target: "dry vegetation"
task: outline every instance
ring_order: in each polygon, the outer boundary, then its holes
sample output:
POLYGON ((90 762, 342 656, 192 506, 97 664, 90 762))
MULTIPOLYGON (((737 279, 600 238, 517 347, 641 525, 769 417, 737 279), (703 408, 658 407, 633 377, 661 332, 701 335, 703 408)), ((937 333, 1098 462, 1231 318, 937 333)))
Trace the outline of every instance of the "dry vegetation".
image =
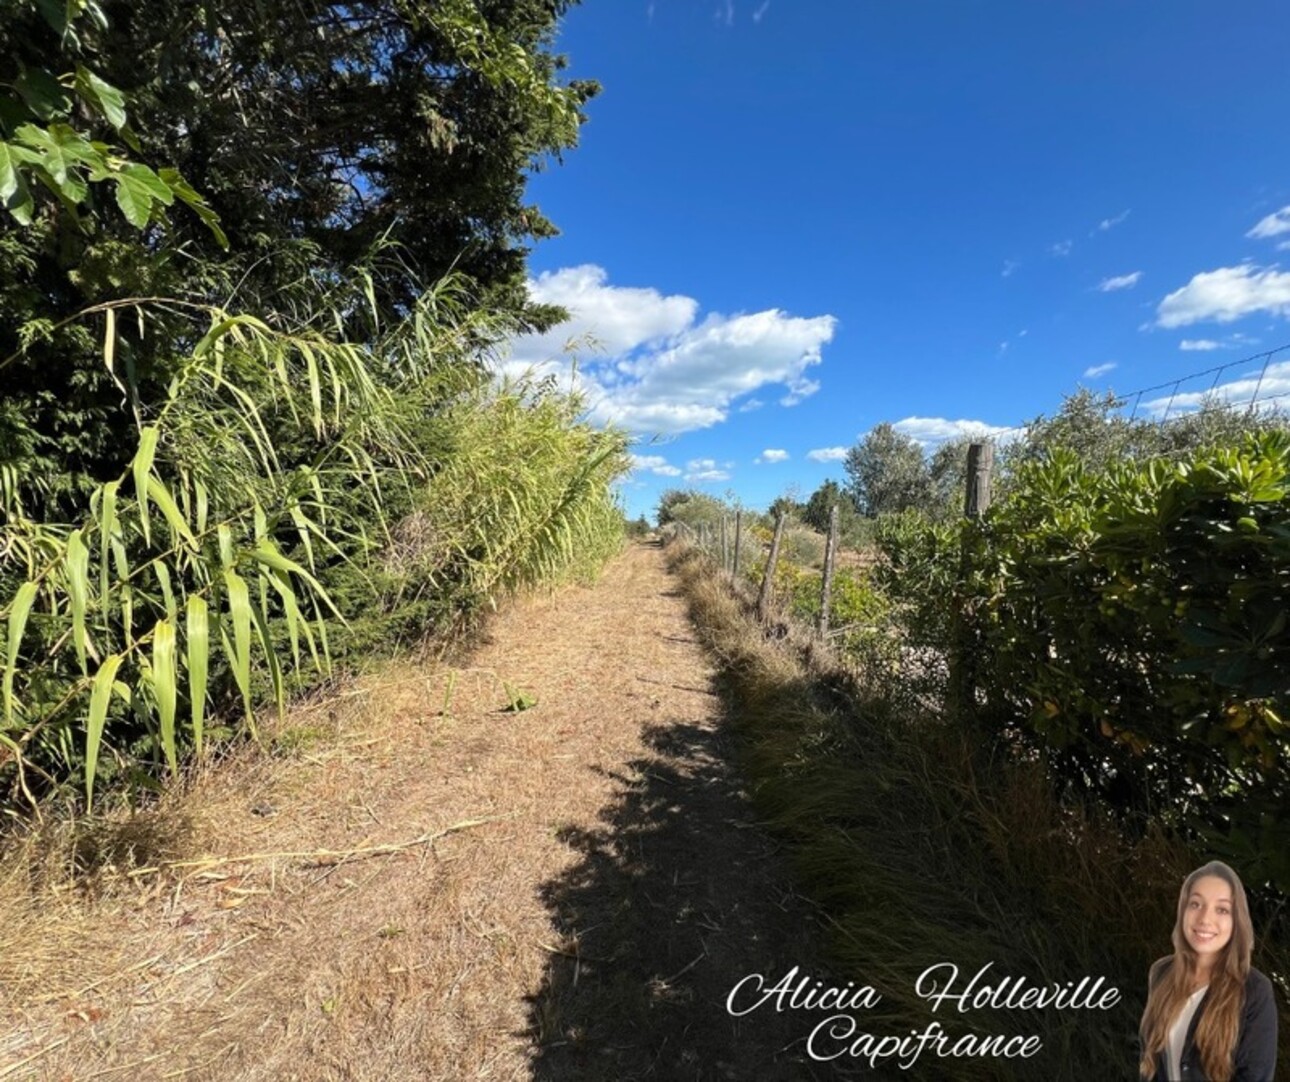
POLYGON ((1040 1033, 1045 1049, 1035 1060, 920 1063, 917 1078, 1082 1080, 1090 1077, 1089 1064, 1104 1064, 1106 1077, 1128 1077, 1133 1071, 1136 1028, 1148 964, 1167 950, 1177 884, 1190 865, 1187 851, 1157 833, 1129 842, 1108 822, 1057 804, 1037 764, 990 759, 985 741, 935 715, 911 691, 917 683, 891 672, 866 683, 806 637, 780 623, 769 640, 751 617, 751 595, 713 574, 709 558, 679 542, 670 559, 682 579, 700 635, 721 663, 732 714, 748 746, 744 761, 757 808, 785 840, 801 884, 830 920, 833 958, 844 980, 873 983, 885 997, 864 1019, 877 1032, 898 1034, 926 1027, 932 1016, 914 992, 915 979, 926 966, 950 960, 970 975, 984 964, 1043 984, 1102 974, 1123 993, 1123 1004, 1111 1017, 1068 1017, 1059 1012, 974 1012, 958 1022, 959 1032, 1040 1033))
POLYGON ((0 904, 0 1079, 135 1079, 810 1078, 796 1018, 729 1019, 722 1004, 731 984, 746 973, 809 966, 810 913, 783 883, 774 846, 757 829, 735 775, 708 668, 656 548, 634 545, 597 584, 523 601, 494 620, 489 641, 458 669, 403 661, 295 710, 265 738, 268 755, 251 750, 206 769, 147 813, 44 828, 7 855, 0 904), (522 696, 537 703, 521 712, 506 709, 522 696))

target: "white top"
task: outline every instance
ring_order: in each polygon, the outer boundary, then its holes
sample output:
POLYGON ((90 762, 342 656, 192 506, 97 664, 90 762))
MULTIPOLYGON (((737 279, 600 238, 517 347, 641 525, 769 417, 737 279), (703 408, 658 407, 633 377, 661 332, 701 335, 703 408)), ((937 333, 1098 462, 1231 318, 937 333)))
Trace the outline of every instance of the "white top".
POLYGON ((1183 1006, 1168 1033, 1167 1044, 1167 1076, 1170 1082, 1181 1082, 1181 1057, 1190 1025, 1196 1011, 1208 988, 1207 984, 1194 992, 1183 1006))

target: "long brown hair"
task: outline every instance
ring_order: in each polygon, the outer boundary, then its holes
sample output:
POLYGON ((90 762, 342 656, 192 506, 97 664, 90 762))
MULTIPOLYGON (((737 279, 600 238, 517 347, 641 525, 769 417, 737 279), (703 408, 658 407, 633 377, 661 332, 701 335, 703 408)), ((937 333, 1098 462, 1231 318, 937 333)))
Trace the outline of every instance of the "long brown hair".
POLYGON ((1226 864, 1215 860, 1192 872, 1182 884, 1172 936, 1174 955, 1161 959, 1151 968, 1149 996, 1140 1026, 1143 1052, 1140 1068, 1141 1077, 1154 1078, 1158 1055, 1165 1049, 1169 1029, 1192 992, 1198 969, 1198 957, 1184 934, 1184 920, 1190 895, 1198 879, 1212 876, 1224 880, 1232 892, 1232 934, 1210 972, 1208 988, 1194 1038, 1204 1073, 1211 1082, 1230 1082, 1234 1069, 1233 1060, 1253 946, 1253 929, 1243 885, 1235 872, 1226 864))

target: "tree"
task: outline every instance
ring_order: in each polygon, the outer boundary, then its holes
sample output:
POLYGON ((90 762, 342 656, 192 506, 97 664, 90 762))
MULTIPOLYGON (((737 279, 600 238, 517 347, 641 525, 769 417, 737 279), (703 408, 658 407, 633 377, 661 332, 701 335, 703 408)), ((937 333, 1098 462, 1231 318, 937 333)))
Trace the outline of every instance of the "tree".
POLYGON ((1203 400, 1197 409, 1176 415, 1166 423, 1150 417, 1126 416, 1123 401, 1110 392, 1100 395, 1084 388, 1064 399, 1059 410, 1051 416, 1040 415, 1028 424, 1023 437, 1002 447, 995 460, 1000 493, 1007 491, 1019 466, 1024 462, 1046 459, 1058 448, 1073 452, 1084 467, 1096 473, 1119 461, 1141 459, 1221 445, 1234 446, 1251 432, 1288 427, 1286 415, 1270 411, 1250 412, 1241 408, 1233 409, 1217 398, 1203 400))
POLYGON ((857 511, 866 517, 872 518, 882 514, 927 506, 931 491, 931 482, 923 452, 917 441, 899 432, 889 423, 883 422, 873 428, 857 445, 850 449, 844 462, 844 468, 848 476, 847 490, 857 511))
POLYGON ((938 446, 928 462, 930 489, 930 500, 927 509, 933 517, 943 521, 957 518, 963 514, 966 483, 968 449, 974 438, 967 435, 948 440, 938 446))
POLYGON ((820 532, 824 533, 828 532, 831 509, 834 505, 838 506, 840 515, 844 513, 843 509, 854 513, 854 506, 850 498, 836 481, 831 479, 825 481, 807 500, 802 513, 802 518, 805 523, 820 532))
POLYGON ((560 317, 559 309, 530 304, 524 287, 527 243, 553 233, 555 227, 523 199, 527 174, 574 145, 594 83, 559 81, 563 60, 550 49, 556 23, 576 0, 301 0, 275 5, 256 0, 80 0, 65 7, 87 15, 61 28, 47 0, 21 0, 0 9, 0 141, 33 154, 30 112, 39 110, 67 153, 46 147, 42 162, 0 163, 0 195, 20 217, 0 224, 0 461, 23 485, 56 475, 75 492, 118 472, 133 442, 128 433, 166 392, 175 360, 194 344, 191 318, 151 308, 146 329, 119 321, 112 339, 115 371, 104 365, 105 327, 67 321, 85 308, 129 297, 164 297, 252 310, 277 330, 307 316, 320 295, 351 279, 349 268, 367 259, 363 290, 328 304, 351 340, 370 341, 450 269, 469 281, 473 303, 511 312, 521 327, 546 328, 560 317), (127 184, 122 162, 157 164, 157 171, 127 184), (86 146, 105 157, 100 180, 83 156, 86 146), (217 216, 231 246, 226 253, 209 227, 217 216), (159 213, 174 201, 191 202, 196 213, 159 213), (188 183, 159 184, 163 164, 188 183))
POLYGON ((668 489, 663 492, 658 503, 656 517, 660 527, 672 522, 681 522, 693 528, 703 523, 711 524, 717 522, 730 511, 729 507, 719 499, 695 489, 668 489))
POLYGON ((777 520, 781 514, 789 516, 800 516, 804 506, 789 494, 782 494, 774 499, 769 506, 767 514, 772 521, 777 520))

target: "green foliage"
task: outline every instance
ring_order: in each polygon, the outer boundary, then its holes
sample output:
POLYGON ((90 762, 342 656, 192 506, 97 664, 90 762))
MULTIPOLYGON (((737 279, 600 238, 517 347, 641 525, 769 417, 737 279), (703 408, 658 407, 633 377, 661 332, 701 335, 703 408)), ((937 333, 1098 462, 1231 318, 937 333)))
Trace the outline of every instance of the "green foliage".
POLYGON ((906 639, 912 646, 943 651, 950 648, 952 607, 948 602, 956 595, 959 545, 957 527, 947 524, 936 523, 920 512, 907 511, 896 515, 883 516, 876 523, 876 542, 881 557, 875 571, 875 580, 879 588, 893 603, 906 639))
POLYGON ((1204 401, 1196 409, 1161 423, 1150 418, 1125 415, 1123 402, 1110 392, 1099 395, 1085 388, 1065 398, 1060 409, 1050 417, 1041 415, 1028 423, 1023 437, 999 447, 995 460, 995 495, 1004 496, 1024 463, 1042 460, 1058 450, 1070 452, 1088 469, 1099 472, 1110 468, 1125 459, 1141 459, 1234 445, 1253 432, 1287 430, 1285 414, 1231 409, 1218 399, 1204 401))
POLYGON ((1281 433, 1250 436, 1242 446, 1091 473, 1070 453, 1055 452, 1046 463, 1019 470, 1016 492, 987 519, 975 590, 984 607, 982 676, 991 708, 1018 718, 1049 748, 1057 770, 1074 785, 1103 794, 1115 805, 1226 834, 1226 848, 1241 851, 1244 866, 1290 890, 1290 865, 1277 838, 1290 828, 1283 811, 1290 803, 1290 638, 1285 619, 1290 606, 1290 439, 1281 433))
POLYGON ((823 535, 827 536, 832 506, 838 507, 838 535, 841 546, 859 550, 869 547, 873 540, 873 523, 859 514, 851 497, 836 481, 826 480, 808 499, 801 512, 801 518, 804 523, 823 535))
POLYGON ((1076 450, 1059 447, 1019 465, 1006 498, 996 503, 980 525, 965 526, 970 571, 959 580, 960 531, 908 517, 882 523, 883 585, 899 606, 915 638, 947 652, 952 646, 947 598, 955 598, 976 629, 975 665, 984 721, 1040 749, 1060 783, 1140 823, 1154 819, 1201 837, 1256 878, 1290 891, 1290 869, 1282 843, 1290 799, 1290 630, 1290 436, 1273 431, 1248 435, 1241 445, 1137 464, 1121 460, 1103 470, 1089 468, 1076 450))
POLYGON ((276 6, 250 0, 145 3, 24 0, 0 7, 0 186, 11 203, 35 192, 26 228, 0 228, 0 471, 15 476, 31 513, 66 522, 90 494, 127 467, 141 419, 160 407, 194 342, 189 311, 170 303, 149 306, 145 326, 115 326, 113 366, 99 362, 107 328, 78 314, 133 298, 178 298, 182 303, 255 312, 276 332, 297 328, 324 311, 329 336, 370 345, 416 308, 423 284, 455 270, 478 306, 509 313, 525 326, 548 326, 560 312, 528 302, 524 287, 526 244, 555 230, 523 196, 528 172, 574 145, 592 83, 563 84, 550 41, 566 0, 509 0, 505 4, 419 0, 374 0, 340 6, 315 0, 276 6), (360 263, 368 268, 363 290, 329 306, 317 304, 320 292, 342 288, 360 263))
MULTIPOLYGON (((37 210, 36 183, 59 202, 72 222, 78 222, 81 209, 96 210, 89 186, 96 184, 112 184, 116 204, 130 225, 142 230, 177 199, 191 207, 225 249, 229 245, 214 212, 174 168, 150 169, 80 127, 86 119, 138 150, 139 139, 129 126, 123 92, 79 61, 70 70, 56 71, 16 55, 10 58, 17 71, 0 69, 0 84, 8 87, 9 93, 0 93, 0 189, 0 203, 20 225, 31 225, 37 210)), ((85 0, 71 4, 17 3, 10 15, 30 40, 56 41, 38 60, 72 65, 74 56, 85 51, 81 30, 92 36, 107 31, 108 20, 100 3, 85 0)))
POLYGON ((304 327, 290 333, 274 331, 254 317, 213 310, 160 405, 138 429, 133 456, 120 473, 92 488, 79 515, 66 522, 31 517, 23 487, 8 485, 0 542, 0 621, 5 628, 0 774, 27 798, 79 771, 89 801, 97 782, 145 768, 175 770, 187 747, 200 751, 209 714, 242 713, 249 724, 265 700, 278 703, 314 669, 327 670, 335 641, 342 657, 373 642, 359 638, 349 617, 368 619, 383 630, 421 620, 420 634, 450 628, 509 589, 593 569, 621 539, 622 516, 607 486, 626 466, 624 438, 579 424, 577 403, 546 389, 488 389, 469 360, 475 342, 495 338, 507 321, 460 305, 450 283, 426 295, 413 313, 370 345, 355 345, 304 327), (426 627, 427 604, 440 619, 426 627))
POLYGON ((692 489, 668 489, 662 493, 656 510, 657 520, 660 526, 677 521, 697 531, 702 525, 712 529, 718 528, 722 517, 732 514, 731 509, 722 501, 708 494, 692 489))
POLYGON ((454 450, 431 480, 417 511, 429 529, 411 556, 415 580, 423 575, 430 586, 459 593, 471 608, 494 599, 505 591, 572 578, 586 581, 622 546, 623 514, 608 486, 628 468, 625 437, 619 432, 598 430, 579 422, 582 403, 545 385, 517 385, 482 391, 450 415, 454 450))
POLYGON ((847 489, 859 514, 870 518, 889 513, 926 506, 930 498, 931 484, 923 452, 917 441, 897 431, 891 424, 885 422, 876 426, 855 446, 850 449, 844 462, 844 468, 848 476, 847 489))

